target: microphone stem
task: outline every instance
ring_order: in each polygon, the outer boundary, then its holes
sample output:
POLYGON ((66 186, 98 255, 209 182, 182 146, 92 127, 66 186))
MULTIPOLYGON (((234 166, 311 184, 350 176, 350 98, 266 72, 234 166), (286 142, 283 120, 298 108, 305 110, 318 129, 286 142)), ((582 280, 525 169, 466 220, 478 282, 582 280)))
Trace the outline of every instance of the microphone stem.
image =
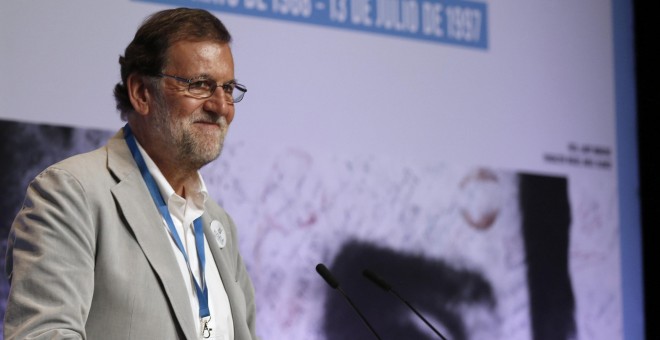
POLYGON ((424 316, 419 313, 410 303, 399 295, 395 290, 391 289, 390 290, 394 295, 408 306, 424 323, 434 331, 436 335, 438 335, 441 339, 446 340, 447 340, 432 324, 428 322, 424 316))
POLYGON ((364 316, 359 310, 357 307, 343 290, 341 287, 337 287, 336 289, 345 297, 346 301, 350 304, 353 309, 359 316, 363 322, 377 339, 381 340, 381 338, 369 323, 364 316))

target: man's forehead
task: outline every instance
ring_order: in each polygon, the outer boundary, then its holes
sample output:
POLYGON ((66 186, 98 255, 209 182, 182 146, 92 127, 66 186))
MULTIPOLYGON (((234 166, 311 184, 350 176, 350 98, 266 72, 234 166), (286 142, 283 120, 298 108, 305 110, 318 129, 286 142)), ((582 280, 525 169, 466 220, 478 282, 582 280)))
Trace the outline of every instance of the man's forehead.
POLYGON ((233 58, 230 47, 228 43, 211 40, 181 40, 172 44, 167 50, 165 66, 171 66, 179 68, 193 68, 198 66, 203 67, 220 67, 224 68, 231 67, 233 70, 233 58))
POLYGON ((202 50, 206 50, 208 51, 212 49, 216 50, 216 52, 226 53, 231 54, 231 49, 229 43, 215 40, 178 40, 171 43, 169 47, 165 53, 169 56, 177 56, 177 54, 193 54, 197 53, 202 50))

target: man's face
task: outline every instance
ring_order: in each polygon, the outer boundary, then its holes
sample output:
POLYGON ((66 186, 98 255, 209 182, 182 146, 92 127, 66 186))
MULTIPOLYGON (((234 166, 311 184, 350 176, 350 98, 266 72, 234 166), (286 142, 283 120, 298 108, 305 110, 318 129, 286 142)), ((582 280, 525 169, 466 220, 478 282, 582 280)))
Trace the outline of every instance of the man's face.
MULTIPOLYGON (((181 167, 198 169, 217 158, 221 151, 224 139, 235 112, 233 103, 227 98, 220 86, 211 97, 204 99, 193 98, 187 93, 188 84, 169 78, 162 78, 161 91, 157 91, 154 101, 154 109, 151 124, 167 152, 171 152, 181 167)), ((211 41, 179 41, 170 47, 163 73, 189 79, 211 79, 219 84, 223 84, 234 79, 234 63, 229 45, 211 41)))

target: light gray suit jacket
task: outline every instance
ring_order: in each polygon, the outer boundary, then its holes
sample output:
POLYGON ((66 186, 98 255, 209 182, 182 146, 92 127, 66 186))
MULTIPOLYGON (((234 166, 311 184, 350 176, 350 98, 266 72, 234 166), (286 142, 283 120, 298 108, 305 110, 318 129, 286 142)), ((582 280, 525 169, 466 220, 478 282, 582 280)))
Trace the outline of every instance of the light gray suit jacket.
MULTIPOLYGON (((103 148, 70 158, 50 167, 36 177, 29 187, 23 207, 13 223, 9 237, 6 265, 11 284, 5 318, 5 339, 193 339, 199 338, 194 328, 197 321, 192 315, 187 291, 161 218, 120 131, 103 148)), ((235 225, 225 211, 215 203, 207 203, 203 221, 207 240, 218 269, 230 302, 236 340, 257 339, 255 332, 255 308, 253 287, 239 252, 235 225), (226 246, 221 249, 209 226, 212 220, 220 221, 227 234, 226 246)))

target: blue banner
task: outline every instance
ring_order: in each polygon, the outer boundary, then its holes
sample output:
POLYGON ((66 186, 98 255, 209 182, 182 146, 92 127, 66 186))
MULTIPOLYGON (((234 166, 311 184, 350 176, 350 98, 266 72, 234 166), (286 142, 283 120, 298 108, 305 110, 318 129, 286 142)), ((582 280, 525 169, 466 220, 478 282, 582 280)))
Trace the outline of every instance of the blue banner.
POLYGON ((441 43, 452 44, 482 49, 488 49, 488 24, 487 7, 485 3, 460 0, 135 0, 181 6, 203 8, 208 10, 232 13, 327 26, 441 43))

